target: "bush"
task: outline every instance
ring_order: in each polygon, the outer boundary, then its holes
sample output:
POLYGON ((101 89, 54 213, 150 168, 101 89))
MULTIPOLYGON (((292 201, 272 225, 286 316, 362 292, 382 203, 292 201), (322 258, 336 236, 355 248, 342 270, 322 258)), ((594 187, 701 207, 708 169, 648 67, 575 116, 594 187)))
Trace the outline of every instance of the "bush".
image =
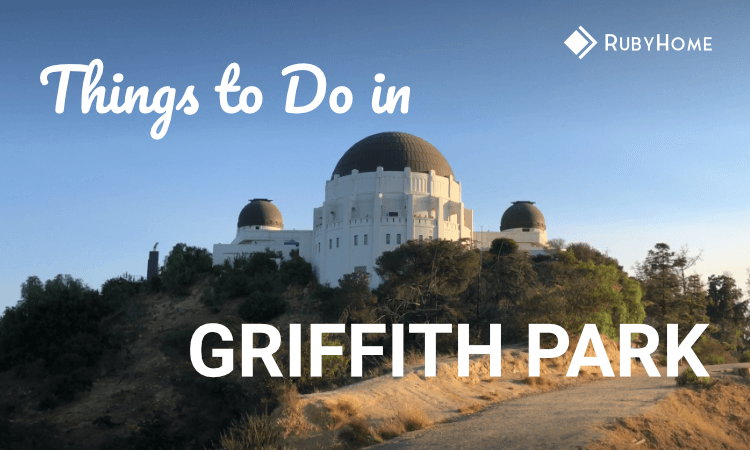
POLYGON ((255 323, 266 323, 279 316, 285 312, 287 304, 282 297, 276 294, 269 294, 259 291, 255 291, 239 306, 238 311, 239 316, 246 322, 255 323))
POLYGON ((101 294, 103 301, 112 308, 116 308, 124 304, 126 301, 147 290, 147 285, 142 281, 137 281, 131 276, 127 274, 123 276, 109 279, 102 284, 101 294))
POLYGON ((323 346, 339 346, 343 347, 343 355, 323 355, 321 361, 321 377, 311 377, 310 368, 311 355, 310 350, 311 347, 309 335, 305 340, 302 346, 301 363, 301 377, 295 380, 300 393, 309 393, 314 391, 337 386, 345 383, 348 378, 348 374, 350 362, 349 352, 346 345, 340 337, 327 334, 323 334, 321 342, 323 346))
POLYGON ((167 260, 160 277, 163 287, 168 290, 179 295, 185 295, 189 293, 188 289, 201 275, 211 273, 213 261, 210 253, 205 249, 196 247, 188 246, 182 243, 177 243, 168 256, 167 260))
POLYGON ((750 350, 748 350, 741 354, 740 358, 740 362, 750 362, 750 350))
POLYGON ((489 251, 492 255, 499 256, 504 256, 510 254, 518 250, 518 245, 516 241, 512 239, 506 238, 497 238, 492 241, 489 251))
POLYGON ((282 262, 280 269, 280 274, 282 282, 287 285, 307 286, 313 279, 313 270, 311 264, 300 257, 297 257, 290 260, 282 262))
POLYGON ((708 336, 703 335, 699 341, 695 344, 693 348, 696 355, 703 364, 711 365, 731 363, 736 362, 735 358, 725 349, 723 344, 717 340, 708 336))
POLYGON ((250 254, 245 254, 238 256, 231 261, 227 260, 220 265, 214 266, 211 271, 212 277, 209 288, 205 289, 199 301, 214 313, 218 312, 226 299, 246 296, 256 291, 270 292, 277 291, 281 286, 280 278, 275 259, 280 257, 276 253, 269 251, 250 254))
POLYGON ((691 368, 688 368, 680 374, 676 379, 678 386, 683 386, 705 388, 709 388, 715 383, 708 377, 698 377, 691 368))

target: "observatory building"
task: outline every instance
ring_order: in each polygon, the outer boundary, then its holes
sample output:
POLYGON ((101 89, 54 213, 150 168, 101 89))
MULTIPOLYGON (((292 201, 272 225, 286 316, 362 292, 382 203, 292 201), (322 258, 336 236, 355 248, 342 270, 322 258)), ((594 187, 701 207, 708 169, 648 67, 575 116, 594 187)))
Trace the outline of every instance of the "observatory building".
POLYGON ((526 251, 533 255, 545 253, 549 248, 548 244, 545 219, 541 211, 530 201, 515 201, 504 213, 501 219, 500 232, 474 232, 475 239, 480 247, 486 249, 490 247, 493 240, 500 238, 508 238, 514 240, 518 245, 519 250, 526 251))
POLYGON ((357 271, 369 272, 373 288, 381 282, 374 270, 375 261, 383 252, 393 250, 408 240, 425 241, 435 239, 459 240, 464 239, 487 248, 495 237, 509 237, 517 241, 520 249, 536 252, 546 249, 546 228, 542 214, 531 202, 515 202, 502 216, 500 232, 473 233, 473 213, 463 205, 461 194, 461 183, 457 181, 447 160, 434 146, 419 137, 400 132, 385 132, 366 137, 355 144, 341 157, 325 187, 325 199, 322 205, 313 209, 312 230, 284 230, 282 213, 269 199, 254 199, 241 210, 237 225, 237 235, 231 244, 215 244, 213 252, 214 264, 219 264, 238 255, 266 250, 281 251, 286 259, 293 249, 312 264, 320 282, 335 285, 343 275, 357 271))

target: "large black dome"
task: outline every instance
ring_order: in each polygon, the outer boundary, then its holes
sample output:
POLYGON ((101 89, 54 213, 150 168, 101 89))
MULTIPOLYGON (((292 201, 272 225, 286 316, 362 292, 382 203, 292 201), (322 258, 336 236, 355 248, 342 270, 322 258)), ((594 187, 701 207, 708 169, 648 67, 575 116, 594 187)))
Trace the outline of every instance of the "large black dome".
POLYGON ((272 200, 262 199, 252 199, 242 210, 239 215, 237 227, 240 228, 246 226, 269 226, 283 228, 283 218, 278 208, 270 202, 272 200))
POLYGON ((503 213, 501 221, 500 231, 519 228, 533 228, 546 230, 546 226, 544 217, 541 211, 530 201, 517 201, 503 213))
POLYGON ((341 158, 335 168, 332 175, 347 176, 355 169, 361 173, 368 172, 375 172, 379 166, 385 171, 403 171, 407 166, 414 172, 428 173, 433 169, 437 175, 447 177, 454 174, 449 164, 445 158, 433 145, 418 137, 410 134, 398 132, 385 132, 369 136, 354 144, 341 158))

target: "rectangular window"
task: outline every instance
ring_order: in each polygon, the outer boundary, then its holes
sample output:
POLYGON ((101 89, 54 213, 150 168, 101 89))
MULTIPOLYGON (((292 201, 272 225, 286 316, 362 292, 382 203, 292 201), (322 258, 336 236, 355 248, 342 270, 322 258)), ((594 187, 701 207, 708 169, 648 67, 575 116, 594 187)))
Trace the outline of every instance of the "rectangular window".
POLYGON ((423 240, 423 235, 419 235, 419 236, 418 238, 421 243, 423 240))
POLYGON ((333 248, 332 247, 332 239, 329 239, 329 249, 333 248))
POLYGON ((322 244, 318 243, 318 250, 319 254, 321 250, 321 245, 322 244))
POLYGON ((354 245, 357 246, 358 244, 358 235, 354 235, 354 245))
POLYGON ((369 235, 365 234, 363 240, 363 245, 368 245, 368 236, 369 235))
POLYGON ((336 247, 339 248, 339 239, 337 236, 336 243, 337 244, 336 247))
POLYGON ((401 244, 401 234, 397 234, 397 239, 396 243, 399 244, 401 244))
POLYGON ((386 234, 386 244, 390 244, 390 234, 386 234))
POLYGON ((398 217, 399 213, 397 212, 389 212, 389 217, 398 217))

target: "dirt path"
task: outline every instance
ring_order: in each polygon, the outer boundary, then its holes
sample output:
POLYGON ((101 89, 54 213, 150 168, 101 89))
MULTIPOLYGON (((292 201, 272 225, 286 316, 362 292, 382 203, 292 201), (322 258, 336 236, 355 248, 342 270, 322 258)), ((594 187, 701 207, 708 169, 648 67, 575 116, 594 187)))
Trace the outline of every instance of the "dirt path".
MULTIPOLYGON (((405 434, 375 448, 384 447, 388 450, 407 449, 515 449, 557 449, 582 448, 602 435, 595 427, 607 423, 610 419, 638 415, 677 388, 674 379, 666 377, 666 369, 662 369, 662 377, 652 378, 645 376, 608 379, 571 387, 553 392, 525 397, 496 404, 479 413, 421 431, 405 434)), ((712 377, 736 367, 744 367, 748 364, 706 366, 712 377)))

